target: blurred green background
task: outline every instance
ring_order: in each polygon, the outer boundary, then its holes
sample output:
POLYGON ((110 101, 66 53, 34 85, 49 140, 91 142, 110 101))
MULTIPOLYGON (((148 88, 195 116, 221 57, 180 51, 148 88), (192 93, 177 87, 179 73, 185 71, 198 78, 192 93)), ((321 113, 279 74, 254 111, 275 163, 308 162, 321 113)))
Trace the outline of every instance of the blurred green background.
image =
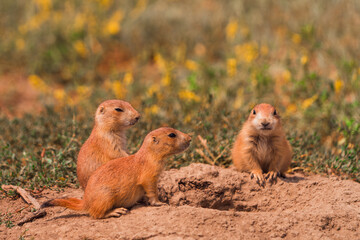
POLYGON ((142 0, 126 1, 104 0, 1 0, 0 5, 0 153, 1 183, 23 185, 32 188, 47 186, 76 186, 76 157, 81 145, 90 134, 95 110, 99 103, 107 99, 117 98, 129 101, 142 115, 141 121, 128 131, 130 153, 136 152, 147 132, 162 126, 170 126, 192 134, 194 140, 189 151, 168 160, 168 167, 180 167, 197 161, 226 167, 231 165, 230 151, 235 138, 250 110, 256 103, 267 102, 276 106, 283 119, 288 138, 295 151, 291 170, 336 175, 360 181, 359 167, 360 115, 360 1, 310 0, 276 1, 222 0, 142 0))

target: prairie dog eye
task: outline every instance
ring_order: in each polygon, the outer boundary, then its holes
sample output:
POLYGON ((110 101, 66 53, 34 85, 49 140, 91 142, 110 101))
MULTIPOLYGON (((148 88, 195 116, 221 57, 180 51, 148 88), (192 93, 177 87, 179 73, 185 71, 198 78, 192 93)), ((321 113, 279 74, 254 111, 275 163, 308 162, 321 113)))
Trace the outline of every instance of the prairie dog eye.
POLYGON ((176 134, 174 133, 170 133, 168 136, 171 138, 175 138, 176 136, 176 134))
POLYGON ((277 111, 275 110, 274 109, 273 115, 277 115, 277 111))
POLYGON ((256 115, 256 113, 255 109, 252 111, 253 115, 256 115))
POLYGON ((119 108, 115 108, 116 111, 119 112, 124 112, 123 109, 119 108))

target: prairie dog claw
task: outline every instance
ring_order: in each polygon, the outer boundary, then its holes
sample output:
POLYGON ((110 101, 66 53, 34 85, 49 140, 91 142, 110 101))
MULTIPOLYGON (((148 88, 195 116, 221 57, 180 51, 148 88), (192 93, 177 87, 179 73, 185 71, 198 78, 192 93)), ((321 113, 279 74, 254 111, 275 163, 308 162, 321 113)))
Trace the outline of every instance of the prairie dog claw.
POLYGON ((156 199, 153 199, 149 201, 150 205, 153 206, 161 206, 166 205, 166 203, 160 202, 160 201, 156 199))
POLYGON ((277 182, 277 177, 281 175, 280 174, 279 172, 271 171, 267 173, 265 178, 268 179, 271 184, 276 184, 277 182))
POLYGON ((128 209, 124 208, 116 208, 114 209, 105 216, 105 218, 116 217, 121 217, 119 216, 124 215, 128 213, 128 209))
POLYGON ((265 185, 265 180, 263 175, 262 172, 258 171, 252 171, 250 175, 251 179, 255 178, 257 184, 259 184, 259 186, 264 187, 265 185))

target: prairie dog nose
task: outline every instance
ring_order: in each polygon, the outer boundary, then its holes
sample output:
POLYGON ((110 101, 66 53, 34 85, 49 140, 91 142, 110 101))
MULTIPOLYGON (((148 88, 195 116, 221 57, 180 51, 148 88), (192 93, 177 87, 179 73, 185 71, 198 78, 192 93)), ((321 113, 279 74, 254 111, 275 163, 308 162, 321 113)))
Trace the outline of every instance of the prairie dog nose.
POLYGON ((137 121, 142 117, 139 115, 135 117, 136 122, 137 121))
POLYGON ((261 123, 263 127, 266 127, 271 123, 267 122, 263 122, 261 123))

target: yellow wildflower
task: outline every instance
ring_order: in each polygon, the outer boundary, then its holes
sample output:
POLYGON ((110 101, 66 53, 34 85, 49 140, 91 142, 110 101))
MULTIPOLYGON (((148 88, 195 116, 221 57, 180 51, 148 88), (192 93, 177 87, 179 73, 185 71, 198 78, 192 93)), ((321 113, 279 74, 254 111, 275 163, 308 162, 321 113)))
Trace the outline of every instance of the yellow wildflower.
POLYGON ((355 82, 358 76, 356 72, 357 71, 353 71, 351 78, 352 81, 355 82))
POLYGON ((233 40, 235 37, 238 27, 238 22, 235 20, 230 20, 226 27, 226 37, 229 41, 233 41, 233 40))
POLYGON ((285 69, 282 73, 282 78, 284 82, 284 83, 288 83, 290 81, 291 77, 291 73, 290 71, 286 69, 286 71, 285 69))
POLYGON ((86 18, 84 14, 80 13, 78 13, 75 18, 74 25, 73 25, 76 30, 79 30, 83 28, 85 24, 86 20, 86 18))
POLYGON ((301 60, 300 60, 302 65, 304 65, 308 63, 308 57, 305 55, 304 54, 301 58, 301 60))
POLYGON ((111 19, 115 21, 121 21, 123 18, 123 12, 121 10, 117 10, 113 15, 111 19))
POLYGON ((124 84, 127 86, 133 83, 133 74, 130 72, 126 72, 128 73, 125 73, 123 80, 124 84))
POLYGON ((24 34, 28 32, 39 28, 49 17, 49 12, 41 12, 38 14, 33 16, 29 21, 24 24, 18 27, 21 34, 24 34))
POLYGON ((120 99, 124 99, 126 96, 127 91, 125 85, 124 87, 120 80, 117 80, 112 82, 112 90, 116 98, 120 99))
POLYGON ((144 113, 145 111, 145 115, 149 116, 150 115, 154 115, 158 114, 160 109, 159 108, 157 105, 153 105, 153 106, 145 108, 144 113))
POLYGON ((16 49, 20 51, 24 49, 25 47, 25 42, 22 38, 18 38, 20 39, 17 39, 15 43, 16 47, 16 49))
POLYGON ((55 24, 59 24, 63 18, 63 13, 60 11, 54 11, 53 14, 52 20, 53 19, 55 24))
POLYGON ((36 89, 44 93, 48 92, 49 88, 47 85, 39 76, 35 75, 30 75, 28 78, 29 83, 36 89))
POLYGON ((77 87, 76 90, 76 91, 78 98, 83 99, 90 96, 91 94, 91 88, 87 86, 81 85, 77 87))
POLYGON ((191 60, 186 60, 185 64, 186 68, 192 71, 197 71, 198 69, 198 65, 195 61, 191 60))
POLYGON ((236 109, 240 109, 238 108, 242 107, 243 103, 244 88, 239 88, 237 92, 235 100, 233 104, 233 107, 236 109))
POLYGON ((184 119, 185 124, 186 123, 190 123, 192 119, 192 118, 191 114, 187 114, 184 119))
POLYGON ((171 82, 172 71, 173 67, 174 69, 175 63, 171 61, 169 62, 165 65, 166 69, 165 67, 165 73, 163 73, 163 78, 162 76, 161 82, 162 86, 169 86, 171 82))
POLYGON ((167 71, 166 73, 161 80, 163 86, 169 86, 171 82, 171 76, 170 71, 167 71))
POLYGON ((296 44, 300 44, 302 39, 301 40, 301 35, 296 33, 292 35, 292 42, 296 44))
POLYGON ((100 6, 105 7, 103 8, 108 9, 110 5, 111 5, 113 1, 111 0, 97 0, 100 6))
POLYGON ((49 11, 51 7, 51 4, 52 6, 51 0, 35 0, 35 2, 39 8, 43 11, 49 11))
MULTIPOLYGON (((96 32, 98 27, 98 23, 96 18, 95 17, 95 16, 88 14, 90 15, 86 15, 86 24, 88 28, 89 33, 92 35, 94 35, 96 32)), ((110 32, 106 25, 104 28, 104 33, 107 34, 111 34, 111 26, 110 28, 110 32)))
POLYGON ((186 51, 187 47, 186 44, 182 43, 180 44, 176 47, 175 54, 175 61, 178 62, 184 62, 185 60, 186 55, 186 51))
POLYGON ((318 94, 315 94, 315 95, 309 98, 305 99, 302 103, 302 107, 304 110, 311 106, 317 99, 318 98, 318 94))
POLYGON ((73 43, 73 46, 75 50, 81 57, 85 58, 87 56, 88 52, 86 47, 83 41, 79 40, 78 40, 73 43))
POLYGON ((162 54, 156 53, 154 57, 154 60, 156 64, 161 72, 165 72, 166 70, 166 63, 162 56, 160 55, 162 54))
POLYGON ((336 95, 337 94, 339 94, 344 85, 342 80, 341 79, 337 79, 334 83, 334 87, 336 95))
POLYGON ((65 91, 63 90, 65 89, 56 89, 54 92, 54 97, 59 103, 63 103, 65 99, 66 95, 65 91))
POLYGON ((135 7, 134 8, 130 13, 130 15, 132 18, 136 18, 141 15, 142 12, 146 9, 148 2, 147 0, 138 0, 135 7))
POLYGON ((256 43, 244 43, 246 44, 238 45, 235 48, 235 52, 238 60, 244 62, 250 63, 258 57, 258 48, 256 43))
POLYGON ((297 108, 298 107, 294 104, 289 104, 286 109, 286 113, 284 114, 289 115, 296 112, 297 108))
POLYGON ((24 24, 20 26, 19 25, 19 29, 20 33, 24 34, 32 30, 37 29, 46 21, 48 20, 50 16, 51 5, 51 0, 35 0, 35 3, 38 7, 40 11, 39 12, 39 13, 33 16, 24 24))
POLYGON ((119 10, 115 12, 107 23, 105 27, 105 33, 112 35, 114 35, 120 32, 120 23, 123 18, 123 13, 119 10))
POLYGON ((156 85, 152 85, 147 89, 147 93, 146 93, 148 97, 153 97, 153 95, 159 93, 159 87, 156 85))
POLYGON ((106 30, 110 35, 114 35, 117 34, 120 30, 120 26, 119 22, 115 21, 109 21, 106 26, 106 30))
POLYGON ((227 74, 230 78, 231 77, 235 76, 237 69, 237 63, 235 58, 230 58, 228 59, 227 60, 227 74))
POLYGON ((199 96, 198 96, 193 92, 189 90, 180 90, 178 94, 180 99, 187 101, 191 101, 198 102, 201 100, 199 96))

